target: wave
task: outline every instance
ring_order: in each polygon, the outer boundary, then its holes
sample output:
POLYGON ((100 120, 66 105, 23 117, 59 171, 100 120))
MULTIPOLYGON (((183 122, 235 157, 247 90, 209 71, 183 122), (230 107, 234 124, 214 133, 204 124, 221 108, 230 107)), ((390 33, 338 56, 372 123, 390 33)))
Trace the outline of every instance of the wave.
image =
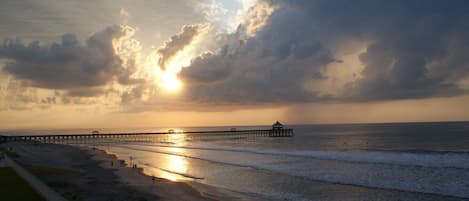
POLYGON ((469 153, 437 152, 425 152, 421 153, 403 152, 366 151, 324 151, 320 150, 312 151, 311 150, 305 151, 273 150, 264 150, 249 148, 236 148, 232 147, 211 145, 202 147, 200 146, 179 146, 156 144, 137 144, 141 146, 174 148, 193 149, 197 150, 220 151, 244 153, 279 156, 296 157, 309 158, 323 160, 333 160, 346 162, 359 163, 384 164, 395 165, 424 167, 443 168, 469 169, 469 153))
MULTIPOLYGON (((333 151, 309 151, 306 153, 300 153, 289 151, 257 150, 242 150, 234 148, 218 147, 211 147, 205 148, 188 146, 192 149, 206 149, 224 151, 231 151, 243 153, 266 154, 283 157, 275 162, 271 161, 267 163, 258 161, 235 161, 217 154, 206 156, 191 155, 125 145, 114 145, 126 149, 163 154, 173 155, 224 165, 234 166, 252 169, 258 171, 263 171, 269 174, 276 175, 285 175, 315 181, 338 184, 385 189, 435 194, 449 196, 469 198, 469 182, 464 178, 469 178, 469 172, 464 164, 456 164, 457 167, 465 167, 463 168, 446 167, 438 163, 430 163, 426 160, 436 160, 432 154, 427 154, 424 160, 415 158, 416 156, 409 157, 403 153, 389 153, 381 152, 377 153, 355 152, 348 153, 333 151), (383 157, 388 157, 388 159, 367 159, 366 156, 383 157), (385 163, 373 163, 378 160, 389 160, 385 163), (422 164, 427 166, 417 166, 408 164, 422 164), (282 156, 294 156, 295 157, 286 159, 282 156), (402 163, 407 164, 404 166, 396 165, 396 163, 402 163), (350 163, 349 160, 356 161, 366 161, 364 162, 354 162, 350 163), (317 160, 317 158, 327 158, 327 160, 317 160), (353 158, 342 158, 349 156, 353 158), (296 158, 299 156, 303 158, 296 158)), ((441 156, 444 161, 439 162, 448 163, 455 159, 448 160, 441 156)), ((179 146, 163 146, 170 147, 185 148, 179 146)), ((467 155, 457 156, 452 157, 467 157, 467 155)))
POLYGON ((192 156, 183 154, 178 154, 173 152, 155 151, 157 150, 144 149, 127 146, 115 146, 118 147, 138 151, 150 152, 154 153, 170 155, 178 156, 186 158, 199 160, 213 163, 225 165, 229 165, 233 166, 242 167, 260 170, 262 168, 259 168, 255 166, 246 165, 235 163, 225 162, 217 160, 215 160, 199 157, 192 156))
POLYGON ((195 176, 190 174, 184 173, 179 172, 170 170, 156 166, 152 164, 143 162, 144 161, 138 161, 139 163, 144 165, 148 167, 154 168, 165 172, 181 176, 192 179, 201 180, 205 179, 203 177, 195 176))

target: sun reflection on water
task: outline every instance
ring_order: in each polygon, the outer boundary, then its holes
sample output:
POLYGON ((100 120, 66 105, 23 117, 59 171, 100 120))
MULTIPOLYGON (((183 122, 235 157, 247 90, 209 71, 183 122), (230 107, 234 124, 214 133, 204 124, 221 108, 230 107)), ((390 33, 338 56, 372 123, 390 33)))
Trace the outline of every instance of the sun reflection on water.
POLYGON ((179 147, 168 147, 168 149, 170 152, 179 153, 183 153, 184 151, 185 150, 179 147))
POLYGON ((179 180, 184 179, 184 177, 177 174, 186 174, 188 169, 188 165, 186 160, 185 158, 181 156, 171 155, 166 155, 165 158, 163 166, 162 164, 163 169, 161 177, 168 179, 172 181, 176 181, 179 180))
POLYGON ((170 138, 171 142, 177 144, 182 144, 180 143, 184 142, 185 138, 185 134, 181 133, 173 133, 175 134, 170 134, 170 138))
MULTIPOLYGON (((162 162, 163 162, 162 167, 163 171, 161 177, 174 181, 181 180, 186 178, 178 174, 186 174, 188 169, 188 164, 187 160, 182 156, 166 154, 162 162)), ((185 134, 181 131, 176 131, 175 133, 170 135, 170 141, 176 145, 182 145, 185 139, 185 134)), ((175 147, 171 147, 167 148, 168 152, 178 154, 183 154, 185 150, 183 148, 175 147)))
MULTIPOLYGON (((173 181, 185 180, 188 178, 183 176, 187 174, 189 166, 187 159, 185 157, 179 155, 184 155, 185 149, 178 147, 166 147, 164 152, 168 152, 159 157, 155 157, 153 163, 156 167, 151 170, 151 174, 163 178, 173 181)), ((186 135, 182 129, 169 129, 167 134, 165 138, 167 142, 172 144, 172 146, 184 146, 186 138, 186 135)))
POLYGON ((178 129, 169 129, 168 132, 168 138, 169 142, 175 145, 183 145, 186 139, 186 133, 185 135, 184 130, 178 129))

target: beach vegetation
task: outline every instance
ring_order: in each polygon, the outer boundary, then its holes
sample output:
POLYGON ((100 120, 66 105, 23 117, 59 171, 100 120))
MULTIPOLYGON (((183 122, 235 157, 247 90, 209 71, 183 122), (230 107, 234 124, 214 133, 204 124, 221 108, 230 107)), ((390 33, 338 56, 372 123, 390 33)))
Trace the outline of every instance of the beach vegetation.
POLYGON ((29 201, 47 201, 43 197, 36 192, 31 186, 18 175, 14 171, 12 168, 7 167, 5 168, 0 168, 0 194, 2 195, 1 200, 29 201))

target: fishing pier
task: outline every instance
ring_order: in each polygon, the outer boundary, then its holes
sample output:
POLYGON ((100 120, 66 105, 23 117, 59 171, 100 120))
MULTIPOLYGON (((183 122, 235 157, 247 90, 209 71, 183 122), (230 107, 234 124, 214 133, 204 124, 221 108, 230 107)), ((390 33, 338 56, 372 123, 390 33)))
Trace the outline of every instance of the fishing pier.
POLYGON ((207 131, 186 131, 184 132, 180 131, 168 130, 168 132, 156 132, 134 133, 99 133, 99 131, 94 131, 90 134, 69 134, 47 135, 36 135, 0 136, 0 143, 19 141, 26 141, 44 143, 88 143, 111 142, 163 142, 186 141, 206 140, 227 139, 242 139, 246 138, 269 137, 273 138, 278 137, 293 137, 293 129, 284 128, 278 124, 273 125, 272 129, 264 129, 238 130, 233 128, 229 130, 207 131))

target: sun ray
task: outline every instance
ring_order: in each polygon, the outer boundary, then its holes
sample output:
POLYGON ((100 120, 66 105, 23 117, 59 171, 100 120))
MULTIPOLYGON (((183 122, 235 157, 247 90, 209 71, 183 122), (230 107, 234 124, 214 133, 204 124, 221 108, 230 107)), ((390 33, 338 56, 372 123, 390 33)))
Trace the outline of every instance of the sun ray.
POLYGON ((177 78, 175 74, 171 73, 166 73, 164 77, 163 78, 163 87, 166 91, 173 92, 179 91, 181 89, 182 85, 181 81, 177 78))

